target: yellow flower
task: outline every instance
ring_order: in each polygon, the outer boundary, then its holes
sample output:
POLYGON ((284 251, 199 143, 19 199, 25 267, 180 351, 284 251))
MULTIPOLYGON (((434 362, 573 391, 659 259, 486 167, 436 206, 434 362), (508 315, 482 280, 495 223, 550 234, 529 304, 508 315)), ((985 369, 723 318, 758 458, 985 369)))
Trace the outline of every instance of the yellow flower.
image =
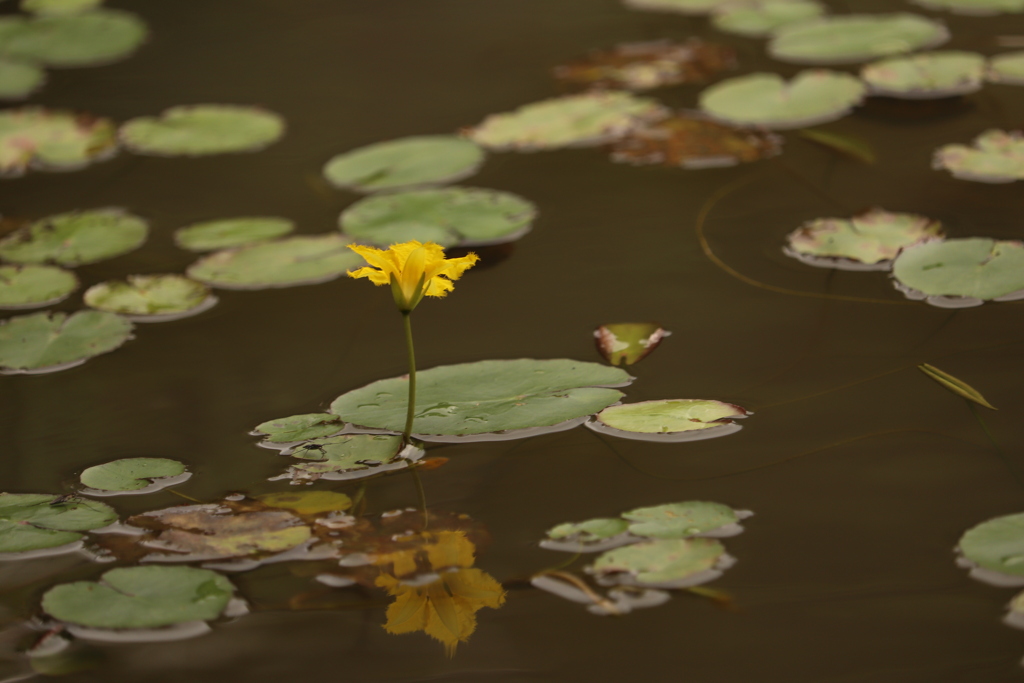
POLYGON ((347 272, 349 276, 355 278, 367 278, 376 285, 390 284, 396 304, 403 313, 411 312, 424 296, 444 297, 453 287, 452 281, 456 280, 480 259, 474 252, 460 258, 445 259, 443 247, 433 242, 421 243, 416 240, 392 245, 386 250, 361 245, 349 244, 350 248, 364 258, 370 266, 347 272))

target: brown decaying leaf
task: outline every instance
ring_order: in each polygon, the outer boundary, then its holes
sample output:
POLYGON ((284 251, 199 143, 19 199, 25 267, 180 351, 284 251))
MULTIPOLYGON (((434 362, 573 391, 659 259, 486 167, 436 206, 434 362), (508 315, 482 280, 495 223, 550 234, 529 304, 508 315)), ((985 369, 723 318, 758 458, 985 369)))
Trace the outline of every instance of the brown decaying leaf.
POLYGON ((778 136, 765 130, 737 128, 707 120, 698 115, 683 112, 675 116, 636 128, 613 147, 612 160, 638 165, 659 164, 675 167, 692 168, 733 165, 742 162, 750 162, 780 154, 782 139, 778 136))
POLYGON ((610 49, 591 52, 587 57, 555 68, 554 75, 560 81, 576 85, 643 90, 685 83, 702 83, 723 70, 736 68, 735 53, 732 48, 691 38, 685 44, 662 41, 622 44, 610 49))

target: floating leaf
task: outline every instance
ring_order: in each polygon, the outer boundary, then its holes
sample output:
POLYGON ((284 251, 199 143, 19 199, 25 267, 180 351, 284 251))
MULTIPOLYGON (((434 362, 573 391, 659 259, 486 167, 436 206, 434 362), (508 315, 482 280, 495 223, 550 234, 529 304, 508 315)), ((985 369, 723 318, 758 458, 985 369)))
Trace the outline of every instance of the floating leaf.
POLYGON ((111 63, 127 57, 141 45, 148 33, 145 23, 133 14, 117 10, 99 9, 78 14, 27 18, 15 16, 0 17, 0 55, 52 67, 85 67, 111 63))
POLYGON ((638 126, 615 144, 611 155, 614 161, 636 164, 662 164, 668 166, 695 169, 729 166, 777 155, 781 150, 781 138, 764 130, 738 128, 712 121, 699 114, 682 113, 659 121, 638 126))
POLYGON ((1002 12, 1017 13, 1024 11, 1024 0, 910 0, 915 4, 933 10, 948 10, 958 14, 978 16, 985 16, 997 14, 1002 12))
POLYGON ((749 2, 730 2, 713 10, 712 23, 718 30, 752 37, 765 37, 782 26, 818 17, 825 13, 825 7, 814 0, 756 0, 749 2))
POLYGON ((631 365, 637 363, 651 353, 660 343, 663 338, 671 334, 655 323, 621 323, 603 325, 597 328, 594 333, 598 350, 611 365, 631 365))
POLYGON ((50 261, 72 267, 95 262, 121 255, 137 248, 146 240, 148 229, 146 221, 119 208, 104 208, 53 215, 34 222, 0 240, 0 258, 19 263, 39 263, 50 261))
POLYGON ((851 270, 887 270, 900 250, 926 240, 943 237, 943 231, 940 222, 919 215, 888 212, 882 209, 875 208, 852 218, 823 218, 809 221, 788 235, 785 253, 810 265, 851 270))
POLYGON ((958 550, 970 562, 984 569, 1013 577, 1024 577, 1024 513, 1018 513, 988 520, 966 531, 959 540, 958 550))
POLYGON ((294 229, 294 223, 289 219, 273 217, 243 217, 202 222, 179 229, 174 234, 175 244, 184 249, 199 252, 245 246, 274 239, 291 233, 294 229))
POLYGON ((460 245, 485 246, 519 239, 529 230, 537 209, 533 204, 513 194, 477 188, 452 187, 391 193, 366 198, 354 204, 342 213, 339 220, 342 231, 351 237, 383 245, 417 240, 423 242, 431 241, 446 246, 460 245))
POLYGON ((981 88, 985 67, 985 58, 979 54, 961 51, 937 51, 887 59, 869 64, 862 68, 860 76, 870 86, 872 94, 907 99, 933 99, 965 94, 977 91, 981 88))
POLYGON ((486 148, 497 150, 533 151, 571 146, 585 146, 602 144, 619 138, 640 123, 660 118, 667 114, 665 108, 653 100, 636 97, 628 93, 615 91, 607 92, 597 91, 545 100, 523 106, 512 112, 492 115, 486 118, 480 125, 465 132, 468 137, 486 148))
POLYGON ((639 508, 623 513, 621 517, 632 522, 628 526, 628 531, 634 535, 658 539, 672 539, 685 538, 708 533, 727 527, 736 527, 741 517, 730 507, 719 503, 699 501, 690 501, 649 507, 639 508))
POLYGON ((339 234, 305 235, 233 249, 218 251, 195 262, 186 272, 189 277, 219 288, 230 289, 259 289, 314 284, 333 280, 363 263, 363 259, 346 247, 352 241, 339 234))
POLYGON ((799 73, 787 84, 780 75, 769 73, 756 73, 725 80, 706 89, 700 94, 700 107, 714 118, 736 125, 759 125, 775 129, 799 128, 840 118, 846 114, 861 101, 865 93, 865 86, 860 80, 848 74, 825 70, 807 70, 799 73))
POLYGON ((17 266, 0 266, 0 309, 33 308, 49 305, 63 300, 78 287, 78 280, 74 273, 53 266, 21 265, 17 266))
POLYGON ((956 144, 946 145, 936 150, 933 159, 933 168, 949 170, 954 177, 966 180, 991 183, 1005 183, 1024 179, 1024 135, 1019 131, 1008 132, 992 128, 978 136, 970 146, 956 144))
POLYGON ((402 437, 389 435, 365 434, 345 434, 311 440, 283 452, 303 461, 290 467, 288 472, 277 479, 291 479, 295 481, 312 481, 322 477, 335 480, 360 478, 407 467, 409 462, 422 456, 423 450, 412 448, 403 449, 402 437))
POLYGON ((0 374, 37 374, 61 370, 76 366, 97 355, 112 351, 131 338, 132 323, 116 315, 98 311, 80 311, 69 316, 65 313, 44 312, 14 317, 0 322, 0 374))
POLYGON ((117 148, 116 129, 110 120, 87 115, 38 107, 26 107, 0 111, 0 177, 13 177, 22 175, 30 168, 42 170, 75 170, 95 161, 111 157, 117 148))
MULTIPOLYGON (((517 434, 514 430, 551 427, 583 418, 618 401, 623 393, 606 387, 627 385, 632 379, 623 370, 598 364, 562 359, 546 360, 519 359, 515 360, 492 360, 437 367, 417 373, 416 413, 413 430, 422 439, 436 441, 445 437, 486 434, 493 439, 516 438, 533 432, 517 434)), ((405 424, 409 377, 403 376, 378 381, 340 396, 331 404, 331 412, 356 425, 399 432, 405 424)))
POLYGON ((965 382, 929 364, 921 364, 917 367, 931 378, 952 392, 966 399, 983 406, 991 409, 996 410, 978 391, 965 382))
POLYGON ((830 131, 815 129, 804 129, 797 132, 799 136, 824 146, 866 164, 873 164, 878 160, 873 148, 867 142, 855 137, 830 131))
POLYGON ((102 575, 100 582, 83 581, 59 585, 47 591, 42 600, 43 610, 51 616, 62 621, 89 627, 112 629, 153 628, 197 620, 216 619, 226 607, 233 594, 233 586, 229 580, 213 571, 188 567, 128 567, 110 570, 102 575))
POLYGON ((913 298, 934 297, 966 297, 965 305, 974 305, 986 300, 1007 300, 1019 298, 1024 288, 1024 244, 1016 241, 999 241, 988 238, 964 238, 927 242, 903 249, 893 263, 893 275, 902 290, 913 298))
POLYGON ((363 192, 374 192, 419 186, 447 184, 468 177, 477 171, 484 158, 484 151, 471 141, 453 136, 414 136, 373 144, 335 156, 325 165, 323 172, 328 181, 336 187, 363 192))
POLYGON ((639 539, 628 534, 628 522, 620 518, 598 518, 580 522, 559 524, 547 531, 547 538, 541 541, 540 546, 547 549, 571 552, 599 552, 638 541, 639 539))
POLYGON ((671 12, 694 15, 699 14, 707 14, 717 8, 731 4, 734 0, 624 0, 624 4, 628 7, 636 9, 671 12))
POLYGON ((93 308, 123 315, 136 322, 151 322, 175 320, 193 315, 206 310, 216 303, 216 298, 212 296, 208 287, 203 284, 179 275, 169 274, 165 275, 129 275, 126 281, 112 281, 101 283, 89 288, 84 295, 84 303, 93 308))
POLYGON ((340 417, 327 413, 315 413, 296 415, 263 422, 255 428, 255 433, 266 434, 266 441, 277 443, 299 442, 335 434, 343 429, 345 424, 340 417))
POLYGON ((853 14, 823 17, 784 26, 775 31, 768 47, 769 55, 781 61, 800 63, 829 64, 856 63, 876 58, 905 53, 936 46, 949 40, 949 32, 941 23, 910 13, 887 14, 853 14))
POLYGON ((166 110, 158 117, 142 117, 129 120, 120 129, 120 140, 135 153, 162 156, 200 156, 225 153, 258 151, 273 143, 284 133, 284 120, 277 114, 254 107, 212 104, 173 107, 166 110))
POLYGON ((713 400, 678 399, 674 400, 658 400, 612 406, 599 412, 586 426, 596 431, 630 439, 669 442, 698 440, 727 435, 740 430, 740 425, 733 423, 733 419, 746 417, 749 413, 741 407, 713 400))
POLYGON ((121 459, 99 465, 86 468, 80 476, 81 483, 89 488, 105 492, 147 492, 160 489, 183 480, 181 476, 186 473, 186 468, 182 463, 171 459, 139 457, 121 459), (174 479, 173 483, 165 480, 174 479))
POLYGON ((21 553, 58 547, 79 541, 84 535, 75 532, 96 529, 109 525, 117 519, 117 515, 112 508, 100 502, 46 494, 22 494, 0 493, 0 553, 21 553))
POLYGON ((271 493, 258 496, 258 500, 269 507, 280 508, 291 510, 301 515, 314 515, 319 513, 348 510, 352 505, 352 499, 346 494, 330 491, 303 491, 297 492, 271 493))
MULTIPOLYGON (((1000 83, 1016 85, 1024 85, 1024 50, 1015 52, 1005 53, 990 58, 986 74, 986 78, 990 81, 1000 83)), ((1020 3, 1024 6, 1024 0, 1020 3)))
POLYGON ((40 15, 64 15, 77 14, 98 8, 104 0, 21 0, 20 7, 24 11, 40 15))
POLYGON ((0 99, 23 99, 41 87, 46 79, 44 70, 35 65, 30 63, 0 58, 0 99))
POLYGON ((715 540, 703 538, 673 539, 648 541, 614 549, 603 553, 588 570, 603 580, 630 585, 658 588, 680 588, 704 583, 719 577, 722 560, 728 557, 721 543, 715 540))
POLYGON ((695 39, 682 44, 664 40, 639 43, 625 43, 608 50, 592 51, 587 58, 554 68, 554 76, 561 81, 579 85, 644 90, 678 84, 704 82, 721 71, 736 67, 735 53, 732 48, 695 39))

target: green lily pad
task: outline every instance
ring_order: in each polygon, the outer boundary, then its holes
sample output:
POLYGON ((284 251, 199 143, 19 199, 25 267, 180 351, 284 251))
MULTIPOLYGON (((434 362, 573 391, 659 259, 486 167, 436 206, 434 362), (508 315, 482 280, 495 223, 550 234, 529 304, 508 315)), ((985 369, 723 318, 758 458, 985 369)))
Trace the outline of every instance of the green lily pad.
POLYGON ((725 528, 729 531, 724 535, 732 535, 742 529, 737 527, 741 517, 730 507, 719 503, 699 501, 686 502, 639 508, 623 513, 622 517, 631 522, 628 526, 628 531, 634 535, 657 539, 680 539, 704 534, 725 528))
POLYGON ((315 413, 296 415, 263 422, 256 427, 254 433, 265 435, 268 442, 283 443, 298 442, 333 435, 342 430, 345 424, 340 417, 327 413, 315 413))
POLYGON ((948 170, 954 177, 971 181, 993 183, 1004 183, 1024 179, 1024 135, 1019 131, 1004 131, 993 129, 983 133, 974 140, 971 146, 952 144, 940 147, 933 156, 933 168, 948 170))
POLYGON ((597 328, 594 333, 598 350, 611 365, 631 365, 637 363, 651 353, 659 345, 663 338, 672 334, 655 323, 621 323, 603 325, 597 328))
POLYGON ((80 311, 73 314, 45 312, 13 317, 0 322, 0 374, 39 374, 67 369, 81 364, 90 358, 114 350, 131 338, 132 323, 114 314, 97 311, 80 311))
POLYGON ((601 552, 640 540, 628 534, 628 522, 619 518, 598 518, 580 522, 559 524, 547 531, 547 538, 541 541, 540 546, 547 549, 571 552, 601 552))
POLYGON ((734 0, 624 0, 624 4, 628 7, 635 9, 670 12, 693 15, 707 14, 720 7, 730 4, 734 0))
POLYGON ((866 92, 866 86, 852 75, 828 70, 806 70, 799 73, 788 83, 779 75, 772 73, 756 73, 725 80, 706 89, 700 94, 700 107, 713 118, 736 125, 754 125, 777 129, 799 128, 841 118, 861 102, 866 92))
POLYGON ((851 270, 887 270, 900 250, 923 241, 943 237, 943 230, 939 222, 920 215, 889 212, 876 208, 849 219, 823 218, 810 221, 788 235, 785 253, 810 265, 851 270))
POLYGON ((78 280, 74 273, 57 267, 32 265, 0 266, 0 309, 32 308, 50 305, 63 300, 78 287, 78 280))
POLYGON ((41 606, 48 615, 62 621, 94 628, 117 629, 152 628, 198 620, 213 620, 221 614, 232 597, 234 588, 228 578, 209 570, 196 568, 148 566, 117 568, 104 573, 99 582, 83 581, 59 585, 44 593, 41 606))
POLYGON ((134 322, 151 322, 175 320, 197 314, 212 307, 217 301, 206 285, 175 274, 162 275, 129 275, 126 281, 112 281, 101 283, 89 288, 84 294, 84 303, 93 308, 123 315, 134 322))
POLYGON ((497 244, 518 239, 528 232, 537 210, 533 204, 511 193, 475 188, 452 187, 391 193, 365 198, 354 204, 342 213, 339 220, 341 231, 356 239, 386 245, 414 240, 423 242, 432 241, 446 247, 455 245, 478 246, 497 244))
POLYGON ((21 0, 20 7, 24 11, 40 15, 62 15, 77 14, 98 8, 102 5, 103 0, 21 0))
MULTIPOLYGON (((623 393, 607 387, 627 385, 632 378, 623 370, 599 364, 563 359, 544 360, 518 359, 514 360, 491 360, 437 367, 417 373, 416 412, 413 431, 425 441, 448 441, 471 435, 477 440, 497 440, 532 435, 537 428, 547 431, 575 426, 588 416, 618 401, 623 393)), ((331 412, 356 425, 399 432, 404 428, 407 410, 408 378, 403 376, 378 381, 340 396, 331 404, 331 412)))
POLYGON ((121 459, 87 468, 80 474, 80 480, 83 485, 100 492, 121 492, 140 493, 154 491, 180 482, 188 478, 185 466, 180 462, 171 459, 138 457, 121 459))
POLYGON ((254 107, 213 104, 174 107, 166 110, 158 117, 143 117, 132 119, 122 125, 119 135, 123 144, 135 153, 162 156, 201 156, 225 153, 259 151, 282 137, 285 127, 284 120, 277 114, 254 107))
POLYGON ((937 51, 908 56, 891 58, 872 63, 862 68, 860 76, 870 87, 873 94, 906 99, 931 99, 971 93, 981 88, 985 67, 985 58, 979 54, 961 51, 937 51))
POLYGON ((978 567, 1000 574, 1024 578, 1024 512, 999 517, 983 522, 966 531, 959 540, 958 549, 964 558, 978 567))
POLYGON ((1024 50, 1015 52, 1005 53, 994 56, 989 60, 986 78, 990 81, 998 83, 1017 85, 1024 85, 1024 50))
POLYGON ((175 243, 183 249, 198 252, 245 246, 274 239, 291 233, 296 225, 289 219, 273 217, 243 217, 202 222, 179 229, 174 234, 175 243))
POLYGON ((630 439, 666 442, 679 442, 715 438, 739 431, 741 427, 733 422, 734 419, 746 417, 749 413, 741 407, 714 400, 679 399, 675 400, 656 400, 608 407, 597 414, 586 426, 592 430, 630 439))
POLYGON ((339 234, 305 235, 233 249, 218 251, 195 262, 186 272, 189 277, 212 286, 225 289, 262 289, 322 283, 340 277, 347 271, 363 264, 362 258, 346 247, 352 241, 339 234))
POLYGON ((28 18, 13 16, 0 17, 0 55, 23 60, 50 67, 81 67, 112 63, 128 56, 142 44, 148 33, 147 25, 133 14, 117 10, 99 9, 75 14, 28 18))
POLYGON ((1024 0, 910 0, 915 4, 933 10, 948 10, 957 14, 979 16, 987 16, 1002 13, 1019 13, 1024 11, 1024 0))
POLYGON ((0 258, 17 263, 42 263, 48 261, 71 267, 92 263, 124 254, 141 246, 147 237, 148 229, 146 220, 117 208, 104 208, 53 215, 36 221, 0 240, 0 258))
POLYGON ((589 87, 622 88, 638 91, 685 83, 697 83, 706 81, 723 70, 737 67, 733 48, 692 38, 685 43, 675 43, 665 40, 621 44, 611 49, 591 52, 587 57, 555 68, 553 75, 562 82, 589 87))
POLYGON ((753 37, 764 37, 783 26, 819 17, 825 13, 825 7, 815 0, 756 0, 752 2, 727 3, 713 10, 712 23, 720 31, 753 37))
POLYGON ((65 546, 81 539, 83 535, 77 532, 101 528, 117 520, 117 514, 112 508, 100 502, 46 494, 22 494, 0 493, 0 553, 25 553, 65 546))
POLYGON ((852 14, 823 17, 784 26, 775 31, 768 47, 770 56, 785 62, 822 64, 855 63, 937 46, 949 40, 949 32, 941 23, 910 13, 887 14, 852 14))
POLYGON ((1024 297, 1024 243, 1016 241, 999 241, 988 238, 963 238, 926 242, 904 249, 893 263, 893 275, 902 290, 913 298, 930 297, 930 303, 936 303, 932 297, 963 297, 969 299, 962 305, 975 305, 987 300, 1010 300, 1024 297))
POLYGON ((667 114, 667 109, 653 100, 636 97, 628 93, 617 91, 596 91, 545 100, 523 106, 512 112, 490 115, 478 126, 465 131, 466 136, 486 148, 496 150, 532 151, 565 147, 598 145, 617 139, 642 122, 658 119, 667 114))
POLYGON ((484 159, 484 151, 472 141, 453 136, 434 135, 430 136, 413 136, 369 145, 336 156, 327 162, 323 170, 324 175, 333 186, 362 192, 373 192, 420 186, 447 184, 468 177, 477 171, 484 159))
POLYGON ((718 578, 721 574, 722 565, 730 562, 721 543, 712 538, 654 540, 635 544, 608 551, 601 555, 588 570, 606 582, 657 588, 682 588, 696 585, 718 578))
POLYGON ((22 175, 30 168, 42 170, 74 170, 85 167, 91 162, 108 158, 114 154, 117 148, 116 130, 111 120, 64 111, 50 110, 39 107, 25 107, 0 111, 0 177, 14 177, 22 175))
POLYGON ((417 449, 404 450, 401 436, 374 434, 346 434, 310 440, 298 446, 285 450, 283 454, 290 455, 303 461, 291 466, 286 474, 274 479, 291 479, 295 481, 312 481, 317 479, 340 480, 360 478, 407 467, 410 460, 418 459, 424 451, 417 449))
POLYGON ((41 87, 46 79, 45 71, 34 64, 2 58, 0 58, 0 99, 23 99, 41 87))

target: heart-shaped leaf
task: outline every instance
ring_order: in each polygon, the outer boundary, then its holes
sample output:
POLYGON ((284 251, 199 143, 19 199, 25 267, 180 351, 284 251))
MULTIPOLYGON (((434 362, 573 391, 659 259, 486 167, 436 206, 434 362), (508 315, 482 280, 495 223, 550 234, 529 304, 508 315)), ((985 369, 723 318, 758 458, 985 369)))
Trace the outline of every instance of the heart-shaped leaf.
POLYGON ((97 355, 114 350, 131 338, 132 323, 114 314, 97 311, 81 311, 69 316, 64 313, 38 313, 14 317, 0 322, 0 374, 35 374, 60 370, 76 366, 97 355))
POLYGON ((373 144, 335 156, 325 165, 323 172, 328 181, 336 187, 363 192, 373 192, 431 185, 439 185, 457 181, 474 174, 484 160, 484 151, 471 141, 453 136, 414 136, 373 144))
POLYGON ((225 153, 258 151, 276 141, 284 133, 285 123, 279 115, 259 108, 230 105, 204 104, 170 108, 157 117, 142 117, 130 120, 120 128, 120 140, 135 153, 162 156, 200 156, 225 153))

